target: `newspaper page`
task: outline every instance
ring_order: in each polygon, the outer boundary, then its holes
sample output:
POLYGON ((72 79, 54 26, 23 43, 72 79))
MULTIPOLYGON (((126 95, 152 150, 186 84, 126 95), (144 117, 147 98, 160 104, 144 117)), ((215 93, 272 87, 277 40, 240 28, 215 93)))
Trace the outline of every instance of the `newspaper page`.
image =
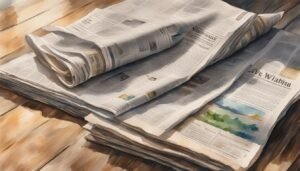
POLYGON ((151 101, 134 109, 130 110, 117 118, 130 126, 142 129, 148 133, 158 136, 170 129, 189 115, 196 111, 201 107, 219 95, 232 85, 232 84, 239 76, 250 64, 253 59, 250 53, 245 53, 233 59, 231 58, 224 61, 220 64, 209 68, 197 74, 189 81, 162 96, 151 101), (220 73, 222 73, 222 78, 220 78, 220 73))
POLYGON ((73 87, 84 82, 90 78, 100 74, 164 50, 176 44, 188 34, 187 39, 190 43, 196 43, 209 60, 224 50, 223 46, 226 41, 228 47, 233 43, 235 39, 241 37, 254 20, 255 15, 227 4, 221 1, 199 0, 201 1, 185 0, 168 0, 164 1, 154 0, 148 0, 144 1, 136 0, 129 0, 105 9, 97 9, 79 21, 65 28, 53 27, 47 28, 52 33, 44 37, 37 37, 33 35, 27 36, 28 42, 43 63, 55 72, 62 83, 68 87, 73 87), (191 34, 190 31, 195 26, 197 26, 191 34))
POLYGON ((281 31, 276 36, 268 46, 261 54, 263 57, 239 79, 229 91, 206 106, 194 116, 183 123, 169 139, 172 142, 186 146, 193 150, 200 152, 203 145, 208 147, 224 156, 236 162, 244 168, 249 167, 265 144, 272 130, 276 123, 281 117, 287 106, 297 98, 300 88, 300 65, 299 58, 300 49, 299 45, 300 41, 299 37, 293 34, 281 31))
POLYGON ((221 61, 214 65, 209 67, 195 75, 192 79, 184 84, 160 97, 127 112, 117 118, 119 120, 127 126, 132 127, 138 130, 142 130, 149 134, 156 136, 159 136, 172 128, 187 117, 200 109, 201 107, 221 94, 230 87, 249 66, 255 63, 258 58, 255 54, 261 50, 269 41, 274 34, 275 33, 270 33, 240 52, 233 56, 221 61), (220 73, 222 73, 222 77, 220 79, 220 73))
MULTIPOLYGON (((119 136, 123 136, 127 137, 129 141, 137 143, 138 146, 147 146, 157 150, 159 145, 166 145, 161 151, 172 153, 174 156, 174 151, 189 156, 197 163, 203 166, 203 155, 227 165, 234 169, 247 168, 251 166, 260 153, 276 123, 284 114, 287 106, 298 98, 300 89, 300 72, 299 68, 300 64, 298 58, 300 50, 299 44, 300 38, 293 34, 281 31, 277 35, 272 41, 260 54, 262 57, 255 65, 248 70, 230 90, 200 110, 196 115, 189 118, 180 126, 161 138, 150 141, 151 146, 147 144, 147 138, 143 135, 134 133, 114 124, 105 122, 93 115, 87 115, 86 120, 95 125, 98 129, 104 129, 119 136), (195 153, 200 157, 195 157, 195 153)), ((93 136, 102 132, 92 131, 93 136)), ((109 134, 104 137, 108 138, 109 134)), ((151 151, 147 154, 151 155, 151 151)))

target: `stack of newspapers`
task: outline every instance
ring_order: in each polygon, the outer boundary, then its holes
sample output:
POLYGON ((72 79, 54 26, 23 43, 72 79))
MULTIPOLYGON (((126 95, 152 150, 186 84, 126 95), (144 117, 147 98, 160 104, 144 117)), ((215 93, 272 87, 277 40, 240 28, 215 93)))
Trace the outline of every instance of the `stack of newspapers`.
POLYGON ((14 59, 0 66, 0 79, 1 85, 28 97, 59 108, 75 116, 84 118, 89 123, 84 127, 91 132, 87 139, 93 142, 106 145, 165 165, 178 170, 196 170, 200 168, 207 168, 217 170, 237 170, 249 168, 256 160, 267 141, 274 126, 284 115, 289 106, 299 97, 300 87, 300 38, 294 34, 271 29, 282 17, 282 13, 257 14, 234 7, 222 1, 202 0, 128 0, 104 9, 96 9, 80 20, 66 27, 49 26, 45 28, 49 33, 41 37, 31 34, 25 37, 33 52, 14 59), (268 32, 263 38, 257 38, 268 32))

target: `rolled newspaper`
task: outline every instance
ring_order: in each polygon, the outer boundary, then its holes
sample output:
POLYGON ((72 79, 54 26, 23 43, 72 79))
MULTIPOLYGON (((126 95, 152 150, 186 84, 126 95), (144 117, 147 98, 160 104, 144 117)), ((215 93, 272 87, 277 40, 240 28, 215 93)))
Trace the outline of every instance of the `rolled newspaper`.
POLYGON ((96 9, 85 17, 71 25, 67 27, 61 27, 51 26, 46 29, 51 32, 42 38, 31 34, 26 36, 27 42, 38 57, 42 64, 54 72, 59 80, 66 86, 71 88, 85 82, 91 78, 104 73, 160 52, 165 50, 177 44, 189 34, 193 30, 198 33, 194 35, 190 34, 191 39, 198 39, 202 42, 198 45, 204 49, 211 49, 210 53, 214 53, 211 64, 225 57, 229 56, 237 50, 243 47, 261 35, 270 30, 273 25, 282 17, 282 13, 258 15, 232 7, 223 2, 214 2, 203 0, 198 3, 191 2, 185 7, 178 2, 174 2, 173 7, 177 9, 169 8, 168 4, 164 6, 162 5, 157 6, 158 1, 146 3, 144 7, 138 6, 130 1, 126 1, 107 9, 96 9), (217 30, 221 28, 214 22, 221 19, 226 20, 232 15, 238 15, 226 22, 244 23, 240 20, 243 20, 249 16, 249 21, 243 24, 238 28, 231 28, 233 35, 220 35, 217 30), (223 37, 226 42, 224 46, 219 43, 216 37, 223 37), (226 9, 225 12, 219 12, 220 7, 226 9), (212 46, 222 46, 213 50, 212 46), (233 12, 238 10, 240 14, 233 12), (161 10, 157 10, 158 6, 161 10))

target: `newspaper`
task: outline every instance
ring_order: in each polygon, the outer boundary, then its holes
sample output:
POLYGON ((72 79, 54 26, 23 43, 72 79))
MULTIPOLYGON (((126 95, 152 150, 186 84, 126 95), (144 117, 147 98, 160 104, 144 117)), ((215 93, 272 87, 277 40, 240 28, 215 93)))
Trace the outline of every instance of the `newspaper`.
MULTIPOLYGON (((196 153, 200 156, 204 155, 215 160, 228 165, 234 169, 250 167, 259 155, 276 123, 282 118, 288 106, 297 99, 299 99, 300 85, 300 63, 299 59, 300 47, 300 38, 296 35, 282 31, 280 31, 270 43, 258 54, 262 57, 250 68, 241 77, 228 91, 207 105, 194 115, 187 119, 180 125, 165 135, 154 139, 148 137, 150 142, 158 145, 161 144, 165 145, 164 152, 168 149, 188 155, 192 156, 196 153)), ((107 131, 127 137, 129 141, 133 141, 142 146, 149 146, 140 140, 141 139, 145 141, 146 137, 142 134, 137 135, 134 132, 126 131, 117 124, 105 123, 93 115, 89 115, 86 119, 91 123, 96 124, 95 129, 106 129, 107 131), (138 136, 134 139, 129 139, 133 136, 138 136)), ((101 133, 94 130, 91 135, 98 137, 101 133)), ((105 136, 109 143, 109 134, 105 136)), ((189 157, 196 160, 199 158, 193 157, 189 157)), ((167 154, 176 155, 171 152, 167 154)))
POLYGON ((88 140, 98 144, 105 145, 131 154, 157 162, 170 167, 176 170, 196 170, 202 168, 204 166, 203 168, 212 168, 215 170, 229 170, 229 167, 224 166, 224 164, 219 163, 215 161, 211 161, 207 158, 207 163, 201 160, 201 165, 199 165, 198 161, 194 160, 190 157, 182 152, 173 150, 168 148, 161 144, 142 138, 135 134, 121 129, 113 125, 109 124, 108 126, 106 122, 99 122, 105 126, 100 128, 92 127, 89 125, 85 125, 85 128, 89 131, 93 133, 93 135, 86 136, 88 140))
MULTIPOLYGON (((83 127, 88 130, 92 134, 87 138, 90 140, 91 136, 99 140, 92 140, 96 143, 100 143, 99 138, 105 142, 105 141, 112 145, 118 146, 122 148, 127 152, 131 153, 135 153, 135 155, 139 155, 144 158, 148 158, 163 164, 167 163, 167 166, 174 168, 177 168, 189 170, 194 170, 190 168, 200 167, 211 168, 215 170, 231 170, 227 165, 210 158, 204 155, 191 155, 186 153, 184 149, 180 149, 174 148, 168 145, 167 142, 161 142, 151 139, 149 139, 118 125, 113 124, 100 119, 96 119, 94 123, 98 124, 93 126, 88 124, 83 127)), ((92 119, 93 115, 88 119, 92 119)))
MULTIPOLYGON (((298 97, 299 93, 296 89, 299 82, 297 75, 294 81, 281 78, 279 80, 288 80, 289 89, 285 89, 272 84, 263 86, 268 89, 266 98, 253 101, 270 105, 271 97, 277 100, 277 108, 265 107, 247 100, 254 98, 245 93, 245 87, 257 94, 263 80, 256 76, 255 68, 264 73, 272 73, 275 79, 278 70, 282 69, 283 77, 297 74, 297 66, 283 68, 284 61, 274 62, 279 54, 285 52, 293 53, 291 49, 286 50, 278 48, 273 59, 254 61, 264 56, 267 50, 257 56, 252 56, 258 49, 250 47, 238 53, 233 58, 226 58, 269 30, 282 17, 282 13, 256 15, 231 6, 221 1, 202 0, 198 1, 150 1, 131 0, 103 10, 96 10, 81 20, 66 28, 53 27, 47 28, 51 32, 43 37, 28 35, 27 40, 35 52, 24 55, 0 66, 0 81, 2 85, 33 99, 49 104, 80 117, 90 113, 86 119, 98 127, 89 128, 96 141, 104 142, 116 148, 129 146, 125 150, 162 163, 175 168, 190 169, 199 166, 222 170, 245 168, 249 167, 255 159, 267 138, 259 135, 268 135, 276 122, 283 116, 287 106, 298 97), (210 106, 216 106, 226 100, 231 102, 237 99, 247 108, 264 113, 261 121, 260 114, 247 117, 233 113, 221 119, 231 121, 231 115, 236 117, 237 125, 248 131, 254 131, 253 135, 238 133, 219 125, 220 116, 211 118, 218 120, 210 123, 210 106), (144 40, 146 44, 145 53, 130 54, 123 59, 119 52, 135 52, 144 40), (119 26, 120 22, 127 21, 129 17, 130 22, 125 24, 138 24, 139 26, 125 32, 123 27, 118 29, 109 29, 119 26), (161 30, 170 29, 176 38, 169 43, 161 30), (151 27, 137 22, 137 18, 148 15, 151 27), (94 34, 102 29, 99 25, 103 25, 102 36, 109 35, 109 39, 94 34), (229 91, 207 105, 204 104, 214 99, 229 88, 229 91), (157 39, 155 51, 151 51, 153 38, 157 39), (172 13, 176 11, 174 20, 165 21, 172 13), (153 31, 145 32, 137 31, 146 26, 153 31), (240 120, 252 123, 248 126, 240 125, 240 120), (124 48, 120 50, 115 44, 119 41, 124 48), (114 31, 121 31, 125 34, 116 36, 114 31), (112 55, 107 52, 109 48, 114 49, 112 55), (124 38, 128 38, 128 43, 122 44, 124 38), (154 124, 160 124, 156 129, 152 129, 154 124), (248 71, 235 83, 244 71, 248 71), (102 20, 115 25, 103 24, 102 20), (229 135, 225 139, 219 135, 229 135), (247 79, 255 80, 248 84, 247 79), (159 14, 168 9, 172 11, 159 14), (269 126, 265 120, 271 120, 269 126), (200 125, 206 125, 204 131, 200 125), (154 109, 162 111, 154 113, 154 109), (204 70, 204 67, 214 65, 204 70), (221 140, 223 146, 218 146, 221 140), (280 91, 279 95, 273 92, 280 91), (139 133, 140 128, 144 134, 139 133), (215 142, 211 136, 216 137, 215 142), (241 146, 243 151, 238 151, 241 146), (251 64, 255 65, 248 69, 251 64), (163 103, 168 105, 158 105, 163 103), (145 112, 149 108, 149 113, 145 112), (276 109, 271 111, 266 109, 276 109), (207 131, 209 129, 216 132, 207 131)), ((275 40, 284 44, 297 47, 297 37, 280 33, 275 40)), ((290 57, 291 64, 297 63, 297 59, 290 57)), ((266 48, 273 50, 274 42, 266 48)))
POLYGON ((170 139, 175 142, 182 142, 181 138, 185 137, 188 146, 195 142, 200 142, 210 146, 214 149, 232 159, 244 167, 248 167, 267 141, 271 131, 276 123, 282 116, 287 106, 297 98, 300 88, 300 84, 299 69, 300 65, 298 56, 300 51, 299 46, 300 40, 298 36, 284 32, 279 32, 278 34, 261 54, 265 57, 259 60, 252 68, 241 77, 231 90, 204 108, 196 115, 192 118, 186 121, 170 139))
MULTIPOLYGON (((199 0, 201 1, 185 0, 167 0, 162 2, 159 0, 129 0, 104 9, 96 9, 88 15, 77 22, 65 28, 52 26, 47 28, 51 33, 43 37, 39 37, 32 35, 27 35, 27 41, 44 65, 50 68, 64 85, 68 87, 73 87, 85 82, 89 79, 93 77, 127 64, 157 53, 174 46, 184 39, 180 46, 183 48, 186 53, 194 51, 197 49, 197 53, 201 52, 202 55, 192 58, 198 61, 185 60, 193 63, 189 70, 184 70, 185 75, 183 79, 190 77, 209 63, 216 61, 230 55, 235 49, 236 45, 246 32, 250 31, 255 20, 258 19, 255 14, 231 6, 221 1, 199 0)), ((273 16, 277 20, 281 19, 281 14, 273 16)), ((173 61, 177 58, 173 56, 173 61)))
POLYGON ((255 54, 262 49, 276 32, 274 29, 273 32, 262 38, 235 55, 217 63, 196 74, 192 79, 179 87, 169 92, 164 95, 136 108, 131 110, 116 118, 121 121, 124 125, 145 131, 147 134, 151 134, 155 136, 159 136, 167 131, 171 129, 187 117, 197 111, 207 103, 221 94, 231 86, 247 68, 251 66, 260 56, 256 56, 255 54), (220 78, 220 73, 222 73, 222 78, 220 78))
POLYGON ((230 7, 227 7, 240 12, 226 18, 220 16, 218 20, 211 20, 211 23, 205 27, 205 33, 201 29, 205 25, 200 25, 192 29, 179 44, 162 52, 134 63, 124 66, 101 75, 90 80, 86 83, 71 89, 64 86, 60 83, 53 72, 41 64, 40 57, 34 57, 34 54, 28 54, 0 66, 1 78, 2 82, 12 89, 32 98, 51 104, 58 107, 60 102, 66 105, 60 107, 73 114, 83 115, 81 113, 93 113, 99 116, 108 118, 112 118, 154 99, 186 82, 195 74, 199 72, 208 65, 214 63, 228 55, 240 48, 246 45, 252 40, 269 30, 281 17, 282 13, 260 15, 253 21, 253 14, 230 7), (250 26, 249 30, 243 31, 245 24, 250 26), (245 14, 237 22, 236 17, 241 14, 245 14), (244 32, 242 37, 238 39, 239 32, 244 32), (227 41, 237 39, 231 43, 227 41), (225 28, 224 23, 228 23, 225 28), (37 94, 41 96, 37 99, 37 94), (212 34, 208 34, 210 30, 212 34), (215 37, 210 36, 215 35, 215 37))
MULTIPOLYGON (((37 57, 31 53, 27 54, 0 66, 1 80, 8 87, 24 95, 42 102, 56 106, 61 108, 68 112, 82 117, 83 113, 93 113, 99 116, 110 118, 117 116, 138 106, 156 98, 157 97, 182 84, 190 79, 186 74, 191 69, 197 68, 196 63, 207 62, 205 59, 199 60, 201 48, 195 43, 190 48, 187 40, 183 40, 180 44, 166 51, 154 56, 117 69, 97 77, 84 84, 72 89, 68 89, 60 83, 51 71, 41 65, 37 57), (65 104, 62 107, 58 102, 65 104)), ((261 34, 266 32, 281 14, 275 14, 273 15, 267 14, 260 16, 262 22, 255 22, 254 28, 245 35, 237 46, 241 47, 245 45, 250 41, 261 34)), ((218 94, 215 95, 209 98, 212 98, 218 94)), ((226 88, 222 88, 224 91, 226 88)))

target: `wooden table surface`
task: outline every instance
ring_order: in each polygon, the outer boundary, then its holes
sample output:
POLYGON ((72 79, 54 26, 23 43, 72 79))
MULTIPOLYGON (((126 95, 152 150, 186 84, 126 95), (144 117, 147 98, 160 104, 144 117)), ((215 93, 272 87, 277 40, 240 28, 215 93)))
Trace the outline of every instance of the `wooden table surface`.
MULTIPOLYGON (((152 162, 105 147, 86 142, 84 136, 88 133, 80 127, 85 124, 83 120, 76 119, 63 112, 51 107, 45 105, 19 96, 8 90, 0 89, 0 171, 13 171, 50 170, 63 171, 76 170, 80 171, 119 170, 137 170, 141 171, 164 170, 170 169, 152 162)), ((102 8, 109 5, 117 2, 119 0, 17 0, 14 6, 0 12, 0 63, 5 62, 29 51, 24 42, 24 35, 33 32, 40 34, 44 34, 42 27, 51 24, 64 26, 69 24, 85 15, 96 7, 102 8)), ((261 156, 250 170, 262 170, 275 171, 290 170, 292 171, 300 169, 300 102, 298 102, 291 107, 286 116, 278 124, 275 128, 261 156)))

